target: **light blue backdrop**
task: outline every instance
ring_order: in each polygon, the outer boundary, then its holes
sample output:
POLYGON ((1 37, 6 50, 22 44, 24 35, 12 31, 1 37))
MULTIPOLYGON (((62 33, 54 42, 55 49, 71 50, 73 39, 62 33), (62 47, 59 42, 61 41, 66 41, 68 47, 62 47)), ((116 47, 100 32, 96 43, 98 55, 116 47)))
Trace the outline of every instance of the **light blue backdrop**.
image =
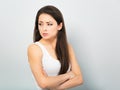
POLYGON ((60 9, 63 14, 65 21, 69 42, 73 45, 78 61, 82 71, 84 80, 84 84, 79 87, 73 88, 73 90, 120 90, 120 62, 120 0, 1 0, 0 3, 0 90, 36 90, 36 89, 27 60, 27 49, 28 45, 32 42, 32 38, 34 25, 35 16, 37 12, 42 6, 50 4, 50 5, 54 5, 60 9))

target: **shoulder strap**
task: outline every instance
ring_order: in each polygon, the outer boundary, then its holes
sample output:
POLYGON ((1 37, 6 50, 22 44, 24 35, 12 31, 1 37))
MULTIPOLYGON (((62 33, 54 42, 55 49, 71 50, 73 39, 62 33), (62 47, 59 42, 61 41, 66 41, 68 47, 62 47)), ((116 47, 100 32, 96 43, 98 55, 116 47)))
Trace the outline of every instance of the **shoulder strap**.
POLYGON ((39 46, 41 49, 43 53, 45 50, 44 46, 40 43, 39 42, 35 42, 34 44, 39 46))

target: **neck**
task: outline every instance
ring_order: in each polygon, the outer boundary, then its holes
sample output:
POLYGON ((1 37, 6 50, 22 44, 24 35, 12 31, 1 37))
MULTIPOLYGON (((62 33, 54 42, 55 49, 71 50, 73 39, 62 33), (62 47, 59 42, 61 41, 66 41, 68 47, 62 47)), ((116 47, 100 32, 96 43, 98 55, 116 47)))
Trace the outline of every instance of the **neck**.
POLYGON ((45 45, 45 46, 49 46, 55 49, 57 40, 57 38, 49 40, 43 39, 42 39, 39 41, 45 45))

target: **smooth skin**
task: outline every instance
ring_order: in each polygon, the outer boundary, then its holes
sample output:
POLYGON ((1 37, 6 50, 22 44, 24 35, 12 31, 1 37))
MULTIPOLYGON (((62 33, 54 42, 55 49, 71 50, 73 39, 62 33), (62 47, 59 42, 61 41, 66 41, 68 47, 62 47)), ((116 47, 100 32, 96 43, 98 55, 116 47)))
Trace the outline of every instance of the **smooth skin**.
MULTIPOLYGON (((63 90, 80 85, 83 83, 82 75, 80 69, 80 68, 77 61, 75 56, 74 51, 71 45, 69 45, 68 44, 70 57, 71 71, 67 72, 67 73, 55 76, 48 76, 46 72, 44 70, 42 66, 42 58, 43 54, 40 47, 38 45, 32 44, 28 46, 28 59, 30 66, 32 72, 36 80, 38 85, 42 88, 47 88, 51 90, 63 90)), ((39 42, 43 44, 47 50, 50 55, 57 60, 57 57, 55 53, 55 50, 57 38, 57 34, 60 29, 61 31, 62 25, 62 23, 61 23, 58 25, 54 18, 47 14, 41 14, 39 17, 38 23, 38 27, 42 38, 39 42)))

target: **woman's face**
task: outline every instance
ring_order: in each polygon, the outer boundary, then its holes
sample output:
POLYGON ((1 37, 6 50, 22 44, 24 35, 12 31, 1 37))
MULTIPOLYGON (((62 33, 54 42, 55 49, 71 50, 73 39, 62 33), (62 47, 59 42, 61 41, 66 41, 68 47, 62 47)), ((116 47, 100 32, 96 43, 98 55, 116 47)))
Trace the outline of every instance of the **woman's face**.
POLYGON ((42 38, 47 39, 53 39, 57 37, 58 30, 59 31, 62 27, 62 23, 61 23, 58 25, 56 21, 53 17, 48 14, 44 14, 46 13, 42 14, 39 16, 38 23, 38 27, 40 34, 42 37, 42 38))

